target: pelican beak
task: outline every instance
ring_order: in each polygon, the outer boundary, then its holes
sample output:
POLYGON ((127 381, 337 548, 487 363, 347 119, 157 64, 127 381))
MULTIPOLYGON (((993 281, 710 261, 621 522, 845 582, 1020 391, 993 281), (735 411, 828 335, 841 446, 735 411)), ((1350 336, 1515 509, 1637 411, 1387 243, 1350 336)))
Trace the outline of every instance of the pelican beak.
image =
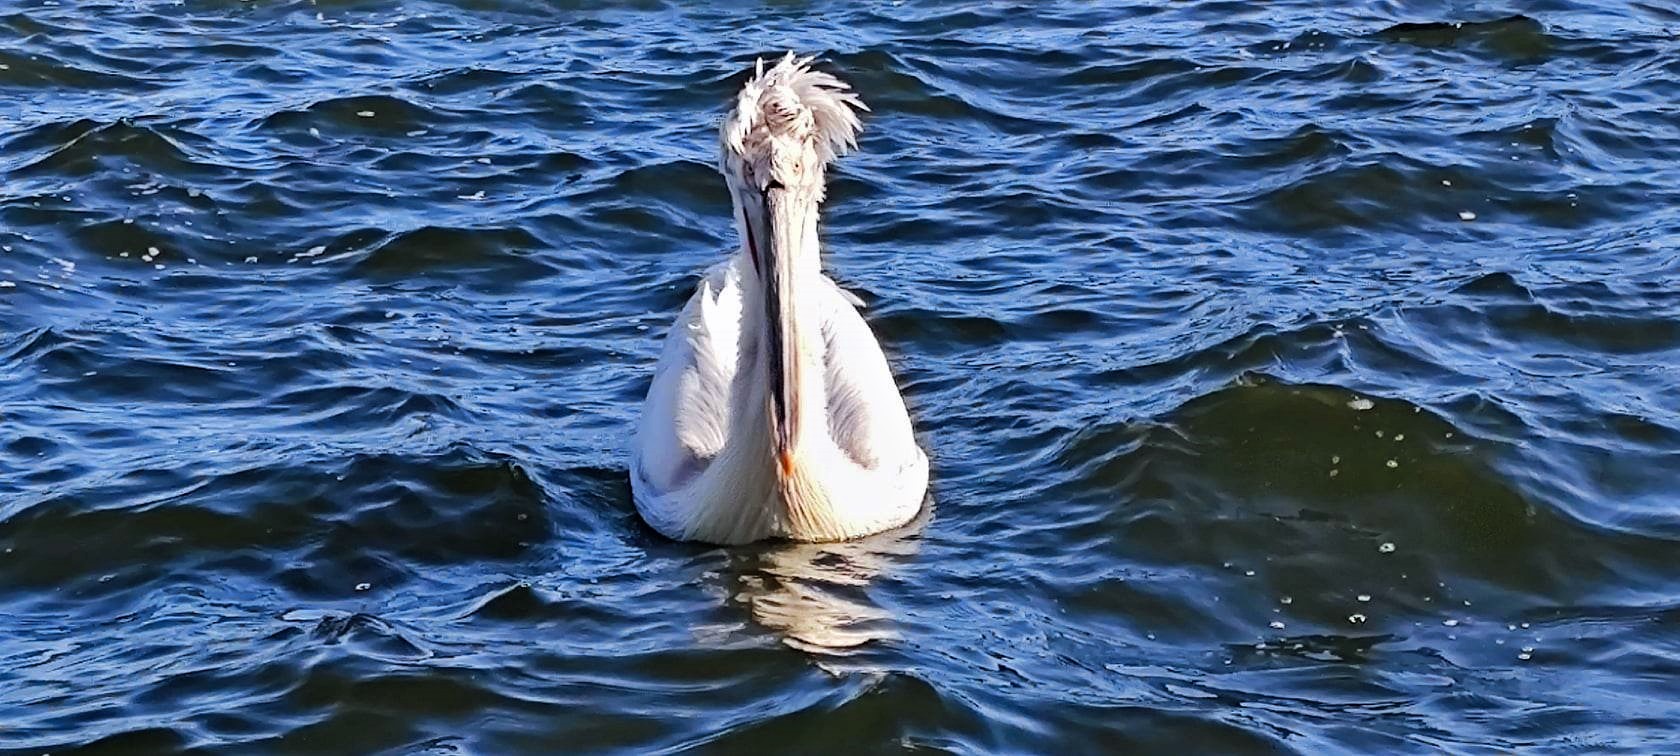
POLYGON ((749 241, 763 291, 766 356, 769 369, 768 382, 769 421, 774 455, 784 477, 791 474, 801 415, 800 331, 795 326, 794 277, 803 239, 802 221, 792 193, 779 183, 773 183, 761 193, 761 204, 756 219, 749 213, 749 241))

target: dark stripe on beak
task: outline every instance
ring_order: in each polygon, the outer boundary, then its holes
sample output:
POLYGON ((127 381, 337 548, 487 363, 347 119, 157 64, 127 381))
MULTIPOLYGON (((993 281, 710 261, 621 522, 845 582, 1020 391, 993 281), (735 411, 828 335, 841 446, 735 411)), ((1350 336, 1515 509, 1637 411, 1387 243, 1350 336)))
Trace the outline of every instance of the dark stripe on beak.
POLYGON ((798 230, 778 228, 783 203, 787 199, 780 183, 773 183, 761 193, 764 223, 763 233, 752 233, 748 243, 755 249, 763 290, 769 417, 774 452, 784 475, 790 472, 794 442, 798 436, 800 381, 792 295, 792 261, 787 256, 794 252, 786 243, 789 234, 798 230))

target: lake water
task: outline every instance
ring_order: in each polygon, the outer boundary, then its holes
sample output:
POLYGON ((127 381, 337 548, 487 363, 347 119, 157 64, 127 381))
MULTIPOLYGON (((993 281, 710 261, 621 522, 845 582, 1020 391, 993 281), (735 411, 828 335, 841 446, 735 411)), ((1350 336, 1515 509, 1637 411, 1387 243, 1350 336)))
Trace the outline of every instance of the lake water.
POLYGON ((885 3, 17 1, 0 7, 0 752, 30 753, 999 752, 1680 751, 1680 15, 1670 3, 1545 0, 1512 8, 1455 2, 885 3), (826 267, 866 302, 932 459, 932 508, 908 529, 848 544, 715 548, 664 541, 635 517, 626 480, 627 443, 664 331, 705 268, 737 244, 715 158, 716 123, 755 56, 815 51, 872 106, 859 152, 837 166, 825 211, 826 267))

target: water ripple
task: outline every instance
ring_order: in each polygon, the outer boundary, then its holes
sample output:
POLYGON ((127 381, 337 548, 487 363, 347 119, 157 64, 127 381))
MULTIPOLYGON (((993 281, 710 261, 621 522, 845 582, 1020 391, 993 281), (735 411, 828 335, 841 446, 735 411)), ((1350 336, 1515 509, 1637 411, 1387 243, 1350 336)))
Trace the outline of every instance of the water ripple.
POLYGON ((0 609, 0 750, 27 752, 1081 751, 1098 741, 1139 752, 1674 750, 1679 744, 1676 466, 1680 461, 1680 162, 1678 15, 1658 3, 1559 2, 1513 14, 1397 3, 921 3, 724 8, 590 2, 121 3, 32 0, 0 12, 0 259, 0 609), (634 517, 622 460, 662 333, 704 269, 737 241, 715 162, 716 121, 754 56, 816 51, 872 105, 860 150, 833 168, 823 232, 831 274, 866 303, 933 460, 929 515, 904 529, 848 544, 703 548, 664 541, 634 517))

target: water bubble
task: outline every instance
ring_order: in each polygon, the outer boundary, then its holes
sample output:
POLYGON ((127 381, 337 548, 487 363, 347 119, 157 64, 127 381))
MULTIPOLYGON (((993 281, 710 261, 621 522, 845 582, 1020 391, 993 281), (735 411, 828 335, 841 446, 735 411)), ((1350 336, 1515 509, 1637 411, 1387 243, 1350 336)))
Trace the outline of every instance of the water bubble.
POLYGON ((1459 623, 1459 621, 1455 619, 1448 619, 1443 621, 1443 625, 1449 627, 1456 627, 1459 623))
POLYGON ((1359 613, 1349 615, 1348 621, 1353 624, 1364 624, 1367 620, 1366 615, 1359 613))
POLYGON ((1379 545, 1378 549, 1380 553, 1391 553, 1395 551, 1396 547, 1393 542, 1385 542, 1379 545))
POLYGON ((1357 398, 1348 402, 1348 407, 1357 411, 1365 411, 1373 408, 1374 404, 1371 400, 1364 398, 1357 398))
POLYGON ((1360 594, 1356 597, 1358 602, 1369 602, 1372 598, 1370 594, 1360 594))
POLYGON ((1385 463, 1388 468, 1397 468, 1398 464, 1397 460, 1391 459, 1385 463))
POLYGON ((1268 624, 1271 628, 1281 630, 1286 627, 1285 622, 1275 620, 1268 624))
POLYGON ((371 110, 361 110, 363 111, 358 111, 356 115, 363 118, 370 118, 375 116, 375 112, 371 110))
POLYGON ((355 586, 355 590, 359 592, 368 591, 371 587, 371 583, 363 582, 359 583, 355 586))
POLYGON ((1477 215, 1473 211, 1465 210, 1460 210, 1457 216, 1463 221, 1472 221, 1476 219, 1477 215))

